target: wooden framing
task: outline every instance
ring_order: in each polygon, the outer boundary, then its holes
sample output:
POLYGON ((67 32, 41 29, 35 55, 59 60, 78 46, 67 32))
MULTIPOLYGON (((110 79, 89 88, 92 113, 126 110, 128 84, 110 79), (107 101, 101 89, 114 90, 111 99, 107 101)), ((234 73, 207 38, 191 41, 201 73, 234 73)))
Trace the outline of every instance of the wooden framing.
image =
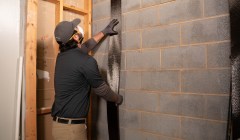
POLYGON ((26 90, 26 112, 25 117, 26 115, 25 128, 25 139, 28 140, 35 140, 37 135, 36 126, 36 59, 37 29, 37 9, 38 1, 36 0, 27 0, 27 5, 26 32, 26 40, 25 45, 26 43, 25 50, 25 70, 26 90))
POLYGON ((65 4, 63 6, 64 11, 65 10, 66 10, 76 13, 80 15, 87 15, 88 14, 87 10, 83 9, 76 8, 76 7, 65 4))
MULTIPOLYGON (((49 114, 51 110, 51 107, 47 107, 41 108, 37 110, 36 104, 36 92, 37 88, 36 83, 36 61, 37 55, 36 57, 37 43, 37 20, 38 0, 27 0, 27 19, 26 24, 27 22, 26 30, 25 63, 25 68, 26 90, 26 110, 25 115, 26 113, 25 128, 25 139, 28 140, 36 140, 37 138, 37 114, 40 115, 49 114)), ((56 4, 55 14, 56 20, 55 18, 55 23, 57 24, 63 20, 63 11, 66 10, 76 13, 80 15, 84 16, 85 23, 84 26, 85 34, 85 38, 90 38, 91 36, 91 18, 92 4, 91 0, 85 0, 84 3, 84 9, 80 9, 73 6, 64 4, 62 0, 43 0, 56 4)), ((54 44, 55 48, 56 55, 58 52, 58 44, 56 43, 54 44)), ((91 133, 90 132, 87 139, 91 140, 91 133)), ((91 122, 88 122, 89 126, 87 127, 91 129, 91 122)), ((89 120, 91 120, 91 113, 89 113, 89 120)))

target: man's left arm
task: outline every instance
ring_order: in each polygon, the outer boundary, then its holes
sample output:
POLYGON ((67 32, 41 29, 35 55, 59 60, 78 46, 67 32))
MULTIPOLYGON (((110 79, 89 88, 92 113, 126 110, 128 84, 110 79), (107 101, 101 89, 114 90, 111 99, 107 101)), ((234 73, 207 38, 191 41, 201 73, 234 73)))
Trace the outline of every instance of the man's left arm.
POLYGON ((82 44, 81 48, 87 53, 91 50, 95 48, 102 39, 106 36, 110 36, 117 35, 118 33, 116 30, 115 32, 113 28, 120 22, 116 19, 113 19, 107 26, 106 28, 105 28, 100 32, 95 35, 91 38, 87 40, 87 41, 82 44))

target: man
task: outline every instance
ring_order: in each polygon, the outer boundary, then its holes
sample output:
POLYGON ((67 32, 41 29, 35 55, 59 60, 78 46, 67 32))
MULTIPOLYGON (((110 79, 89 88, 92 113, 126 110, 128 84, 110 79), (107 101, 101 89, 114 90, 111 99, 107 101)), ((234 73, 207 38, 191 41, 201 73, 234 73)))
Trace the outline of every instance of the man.
POLYGON ((79 29, 78 24, 80 23, 80 19, 76 19, 70 22, 66 21, 61 22, 57 25, 54 32, 56 40, 59 45, 60 52, 57 57, 55 69, 54 85, 55 87, 55 99, 52 107, 53 127, 53 136, 55 140, 87 140, 86 123, 86 119, 89 108, 90 87, 92 87, 93 91, 98 95, 102 97, 108 101, 114 102, 118 105, 122 104, 123 97, 113 92, 100 75, 96 60, 91 56, 87 53, 96 46, 101 39, 105 36, 119 34, 112 29, 119 23, 116 19, 112 20, 107 27, 92 38, 81 44, 82 39, 83 41, 83 36, 79 29))

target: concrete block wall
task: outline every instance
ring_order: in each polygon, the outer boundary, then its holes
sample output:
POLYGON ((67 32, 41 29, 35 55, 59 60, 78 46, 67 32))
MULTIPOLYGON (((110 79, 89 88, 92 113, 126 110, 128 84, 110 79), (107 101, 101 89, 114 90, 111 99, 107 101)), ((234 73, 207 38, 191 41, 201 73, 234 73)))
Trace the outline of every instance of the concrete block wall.
MULTIPOLYGON (((226 133, 229 94, 230 92, 230 30, 228 4, 228 0, 122 0, 122 61, 120 85, 120 92, 124 97, 124 103, 120 107, 120 120, 121 140, 224 140, 226 133)), ((110 0, 93 0, 93 34, 102 30, 110 20, 110 0)), ((92 115, 96 116, 94 124, 94 139, 101 140, 108 140, 106 105, 105 101, 101 99, 94 103, 97 113, 92 115)), ((106 72, 107 60, 108 38, 95 51, 95 57, 103 74, 106 72)))

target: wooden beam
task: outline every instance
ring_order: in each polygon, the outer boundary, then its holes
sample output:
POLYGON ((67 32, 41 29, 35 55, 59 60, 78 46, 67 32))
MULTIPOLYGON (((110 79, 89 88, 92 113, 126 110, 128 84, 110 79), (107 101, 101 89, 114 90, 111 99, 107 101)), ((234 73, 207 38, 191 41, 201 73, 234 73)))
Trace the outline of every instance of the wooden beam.
POLYGON ((63 0, 58 0, 56 4, 55 15, 55 21, 56 25, 63 20, 63 0))
POLYGON ((50 2, 55 4, 58 3, 59 0, 41 0, 44 1, 50 2))
POLYGON ((37 10, 38 0, 27 0, 27 5, 26 32, 25 61, 25 69, 26 89, 26 112, 25 129, 25 140, 36 140, 37 138, 36 115, 37 115, 36 110, 36 57, 37 37, 37 10))
POLYGON ((51 113, 51 107, 41 107, 43 108, 39 108, 37 111, 38 116, 39 115, 43 115, 51 113))
POLYGON ((85 3, 84 4, 87 10, 86 10, 88 14, 84 15, 84 19, 85 21, 84 25, 85 33, 85 37, 90 38, 91 36, 91 22, 92 24, 91 16, 91 12, 92 8, 91 1, 85 1, 85 3))
MULTIPOLYGON (((55 23, 56 25, 63 20, 63 0, 58 0, 56 4, 55 13, 55 23)), ((54 43, 55 53, 55 58, 59 52, 59 47, 58 43, 54 40, 53 45, 54 43)))
MULTIPOLYGON (((85 15, 89 13, 88 12, 86 9, 81 9, 74 6, 66 5, 68 4, 63 4, 63 9, 66 10, 76 13, 81 15, 85 15)), ((87 2, 86 0, 85 3, 87 2)))

